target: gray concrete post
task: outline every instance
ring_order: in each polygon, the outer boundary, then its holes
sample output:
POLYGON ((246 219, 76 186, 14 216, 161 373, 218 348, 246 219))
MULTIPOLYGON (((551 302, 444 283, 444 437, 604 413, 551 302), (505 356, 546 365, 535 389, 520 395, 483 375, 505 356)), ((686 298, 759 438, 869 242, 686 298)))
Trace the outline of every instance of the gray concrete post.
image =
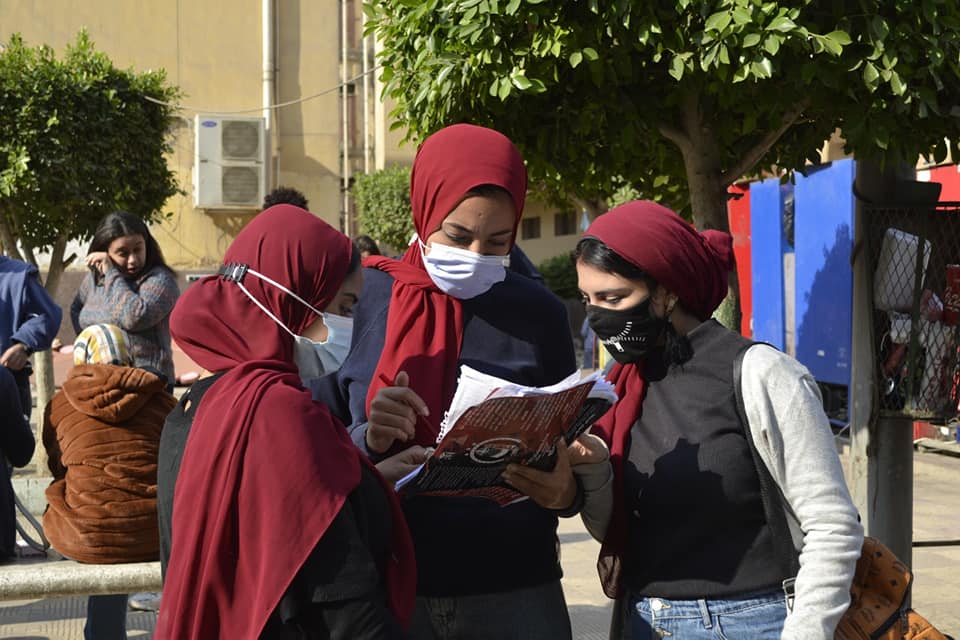
MULTIPOLYGON (((863 205, 858 200, 855 212, 855 258, 853 266, 853 329, 850 398, 851 440, 850 473, 851 492, 867 533, 883 542, 905 563, 910 564, 912 543, 913 468, 912 419, 905 417, 883 417, 873 420, 876 393, 872 295, 868 270, 870 261, 865 246, 867 223, 863 205)), ((858 160, 856 175, 856 190, 864 197, 878 202, 891 201, 895 176, 880 171, 877 166, 858 160)))

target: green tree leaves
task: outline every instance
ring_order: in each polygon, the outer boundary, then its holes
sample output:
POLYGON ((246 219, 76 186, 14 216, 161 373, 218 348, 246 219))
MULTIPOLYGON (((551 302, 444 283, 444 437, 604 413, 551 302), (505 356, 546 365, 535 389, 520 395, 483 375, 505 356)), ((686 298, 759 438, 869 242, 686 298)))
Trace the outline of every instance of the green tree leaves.
POLYGON ((0 53, 0 223, 28 252, 50 249, 59 241, 88 238, 103 215, 122 208, 148 220, 157 219, 164 202, 177 191, 177 183, 164 155, 171 151, 168 138, 174 123, 174 108, 161 104, 176 101, 180 92, 168 84, 162 71, 139 72, 117 69, 105 55, 96 51, 88 36, 82 31, 60 60, 48 47, 31 48, 15 34, 0 53))
POLYGON ((625 183, 644 196, 686 201, 677 188, 711 189, 719 203, 709 212, 695 212, 698 222, 721 227, 723 186, 760 166, 799 167, 816 156, 822 142, 840 127, 850 149, 863 156, 911 162, 947 136, 960 141, 960 118, 948 115, 960 99, 960 5, 950 0, 798 0, 677 0, 657 3, 620 0, 446 0, 420 3, 406 0, 368 2, 369 26, 382 41, 386 93, 398 101, 394 115, 416 140, 448 124, 465 120, 498 128, 515 140, 524 152, 533 183, 558 197, 573 193, 591 199, 608 196, 625 183))
POLYGON ((362 232, 396 249, 404 249, 414 233, 410 200, 410 168, 406 166, 395 166, 374 173, 358 175, 352 188, 362 232))

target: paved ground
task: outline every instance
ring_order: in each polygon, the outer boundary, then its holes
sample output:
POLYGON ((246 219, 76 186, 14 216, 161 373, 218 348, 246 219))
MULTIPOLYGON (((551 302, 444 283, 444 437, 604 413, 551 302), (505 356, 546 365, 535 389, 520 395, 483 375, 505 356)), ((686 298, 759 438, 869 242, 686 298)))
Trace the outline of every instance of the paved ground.
MULTIPOLYGON (((578 518, 561 522, 562 562, 565 570, 564 587, 574 627, 574 637, 580 640, 605 640, 610 612, 609 602, 600 593, 595 571, 595 563, 598 546, 583 529, 578 518)), ((934 453, 916 453, 915 458, 915 497, 914 522, 915 540, 960 539, 960 459, 934 453)), ((960 610, 957 606, 960 592, 960 547, 914 548, 913 565, 916 576, 914 590, 914 607, 945 632, 960 636, 960 610)), ((66 599, 0 603, 0 638, 24 640, 82 640, 84 599, 66 599)), ((128 619, 128 638, 150 639, 155 619, 152 614, 130 612, 128 619)))

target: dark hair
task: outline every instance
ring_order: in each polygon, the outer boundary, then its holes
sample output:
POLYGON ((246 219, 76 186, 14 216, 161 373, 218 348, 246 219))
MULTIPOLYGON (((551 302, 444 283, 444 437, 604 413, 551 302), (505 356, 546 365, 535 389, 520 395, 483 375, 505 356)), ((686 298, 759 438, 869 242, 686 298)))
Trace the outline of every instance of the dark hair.
POLYGON ((625 259, 600 240, 592 237, 585 237, 578 242, 571 256, 574 262, 582 262, 601 271, 617 275, 630 280, 642 282, 652 291, 656 289, 658 282, 648 273, 625 259))
POLYGON ((376 242, 368 235, 359 235, 354 240, 354 246, 356 250, 367 253, 369 255, 382 255, 376 242))
POLYGON ((162 267, 173 273, 172 269, 166 264, 160 247, 142 219, 130 213, 123 211, 117 211, 106 216, 101 220, 95 232, 88 252, 107 252, 111 243, 118 238, 126 236, 139 235, 144 239, 146 251, 144 265, 140 272, 142 274, 158 266, 162 267))
MULTIPOLYGON (((625 259, 600 240, 592 237, 585 237, 579 241, 571 255, 574 263, 581 262, 604 272, 620 276, 629 280, 643 282, 652 294, 659 284, 653 276, 625 259)), ((665 327, 663 351, 665 363, 670 366, 680 366, 693 356, 692 346, 686 336, 678 335, 672 323, 667 322, 665 327)))
POLYGON ((352 250, 350 262, 346 276, 351 276, 360 269, 362 260, 360 253, 361 249, 355 241, 352 246, 352 250))
POLYGON ((469 196, 492 197, 505 195, 512 199, 512 195, 506 188, 493 184, 480 184, 468 190, 465 196, 469 196))
POLYGON ((281 204, 289 204, 303 209, 308 210, 308 202, 304 194, 298 190, 289 187, 279 186, 267 194, 264 199, 262 209, 266 209, 273 206, 281 204))

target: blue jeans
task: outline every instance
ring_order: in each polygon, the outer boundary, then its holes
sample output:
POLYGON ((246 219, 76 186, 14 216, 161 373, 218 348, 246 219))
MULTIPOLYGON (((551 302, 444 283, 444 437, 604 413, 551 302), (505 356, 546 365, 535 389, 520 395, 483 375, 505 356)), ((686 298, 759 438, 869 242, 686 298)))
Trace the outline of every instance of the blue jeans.
POLYGON ((568 614, 561 586, 559 581, 533 587, 498 593, 456 597, 418 597, 409 637, 420 640, 571 640, 572 633, 568 614))
POLYGON ((651 640, 670 637, 680 640, 779 640, 787 613, 785 596, 782 590, 745 595, 729 599, 674 600, 649 597, 631 597, 627 623, 631 640, 651 640))

